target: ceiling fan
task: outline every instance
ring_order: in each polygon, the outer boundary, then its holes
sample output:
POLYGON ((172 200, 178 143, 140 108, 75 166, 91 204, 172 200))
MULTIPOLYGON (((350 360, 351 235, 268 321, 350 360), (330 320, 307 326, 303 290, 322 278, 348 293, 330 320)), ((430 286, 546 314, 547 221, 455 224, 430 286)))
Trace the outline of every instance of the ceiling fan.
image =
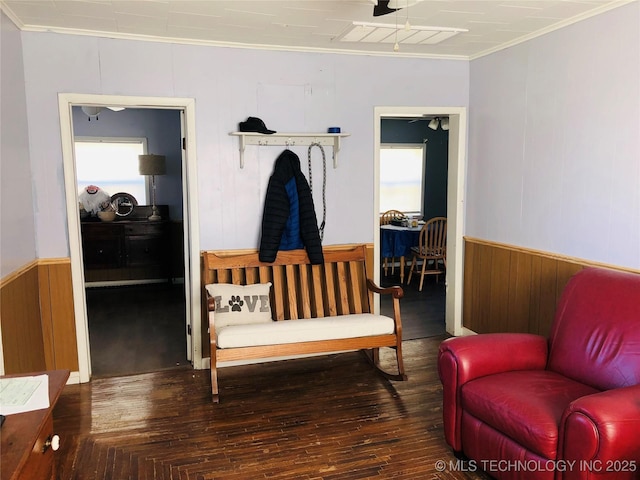
MULTIPOLYGON (((81 106, 81 109, 84 114, 87 115, 89 122, 93 118, 98 121, 98 115, 103 111, 105 107, 93 106, 81 106)), ((116 112, 121 111, 126 109, 124 107, 106 106, 106 108, 112 111, 116 112)))
POLYGON ((374 4, 373 16, 375 17, 385 15, 396 11, 417 4, 420 0, 371 0, 374 4))
POLYGON ((439 126, 443 130, 449 130, 449 118, 446 116, 423 115, 419 118, 415 118, 408 121, 408 123, 413 123, 419 121, 429 121, 428 127, 433 130, 437 130, 439 126))
POLYGON ((389 8, 388 4, 389 4, 390 0, 374 0, 374 5, 373 16, 375 17, 385 15, 396 11, 396 9, 389 8))

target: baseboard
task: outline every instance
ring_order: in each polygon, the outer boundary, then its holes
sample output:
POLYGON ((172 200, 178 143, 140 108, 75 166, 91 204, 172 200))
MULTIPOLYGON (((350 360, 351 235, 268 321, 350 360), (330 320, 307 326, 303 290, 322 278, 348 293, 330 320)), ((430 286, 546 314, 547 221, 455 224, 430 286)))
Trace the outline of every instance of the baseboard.
POLYGON ((75 384, 80 384, 80 375, 79 371, 75 371, 70 373, 69 377, 66 384, 68 385, 75 384))

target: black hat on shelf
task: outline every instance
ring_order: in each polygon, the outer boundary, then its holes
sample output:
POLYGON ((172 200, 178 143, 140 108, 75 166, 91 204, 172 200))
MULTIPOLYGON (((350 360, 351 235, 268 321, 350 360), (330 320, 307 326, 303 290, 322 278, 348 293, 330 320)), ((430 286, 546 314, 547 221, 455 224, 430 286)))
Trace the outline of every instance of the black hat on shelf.
POLYGON ((246 121, 239 123, 239 130, 242 132, 256 132, 266 134, 271 134, 276 133, 276 131, 267 129, 266 125, 260 118, 254 117, 248 117, 246 121))

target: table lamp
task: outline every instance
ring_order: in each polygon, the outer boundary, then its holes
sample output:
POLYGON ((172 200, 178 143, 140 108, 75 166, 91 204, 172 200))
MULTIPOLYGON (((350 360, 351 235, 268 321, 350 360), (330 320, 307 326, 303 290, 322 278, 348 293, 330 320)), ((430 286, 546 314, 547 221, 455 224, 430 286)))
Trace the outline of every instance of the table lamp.
POLYGON ((155 176, 158 175, 164 175, 166 172, 166 163, 165 156, 152 154, 138 155, 139 163, 139 173, 142 175, 151 176, 152 184, 152 215, 148 217, 148 220, 153 221, 158 221, 162 219, 158 212, 158 209, 155 204, 155 195, 156 191, 155 176))

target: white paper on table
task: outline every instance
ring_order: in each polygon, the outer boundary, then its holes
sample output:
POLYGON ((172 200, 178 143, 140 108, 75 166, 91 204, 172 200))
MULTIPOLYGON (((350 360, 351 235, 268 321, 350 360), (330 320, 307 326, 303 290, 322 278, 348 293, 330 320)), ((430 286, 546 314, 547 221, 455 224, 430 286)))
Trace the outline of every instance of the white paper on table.
POLYGON ((42 409, 49 408, 49 379, 47 374, 42 375, 6 378, 0 379, 0 414, 4 415, 8 415, 27 412, 42 409))

